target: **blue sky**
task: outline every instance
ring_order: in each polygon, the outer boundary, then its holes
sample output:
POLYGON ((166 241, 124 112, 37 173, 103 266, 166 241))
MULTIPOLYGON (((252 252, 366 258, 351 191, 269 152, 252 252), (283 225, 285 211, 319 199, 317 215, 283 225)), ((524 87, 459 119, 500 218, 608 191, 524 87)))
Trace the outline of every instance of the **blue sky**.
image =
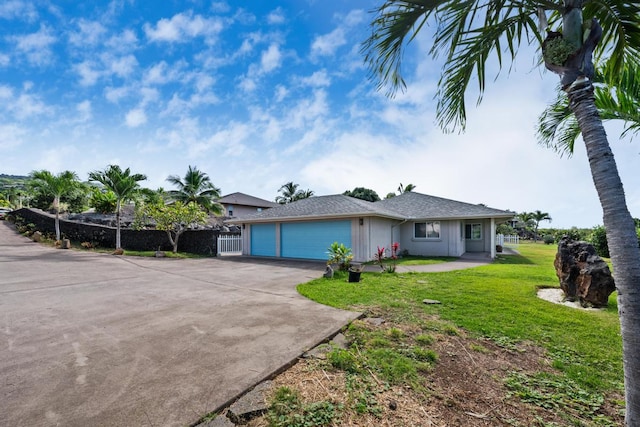
MULTIPOLYGON (((601 212, 582 146, 570 160, 536 144, 534 133, 536 118, 557 91, 557 78, 535 67, 535 52, 524 49, 511 74, 503 73, 489 84, 482 105, 477 109, 471 95, 466 133, 445 135, 436 127, 433 96, 441 66, 427 58, 429 38, 426 32, 407 48, 403 67, 409 90, 393 99, 385 98, 368 79, 359 49, 368 32, 369 12, 378 2, 370 0, 284 0, 241 2, 124 0, 85 2, 6 0, 0 3, 0 173, 25 175, 34 169, 73 170, 84 180, 89 172, 115 164, 149 176, 143 186, 171 188, 165 180, 170 174, 183 176, 190 164, 207 173, 224 194, 239 191, 273 201, 280 186, 291 180, 319 195, 340 193, 361 185, 376 190, 381 197, 396 190, 400 183, 412 183, 423 193, 520 212, 539 209, 550 213, 555 227, 592 226, 602 223, 601 212)), ((640 217, 640 180, 637 141, 618 140, 620 125, 606 126, 625 187, 632 216, 640 217)))

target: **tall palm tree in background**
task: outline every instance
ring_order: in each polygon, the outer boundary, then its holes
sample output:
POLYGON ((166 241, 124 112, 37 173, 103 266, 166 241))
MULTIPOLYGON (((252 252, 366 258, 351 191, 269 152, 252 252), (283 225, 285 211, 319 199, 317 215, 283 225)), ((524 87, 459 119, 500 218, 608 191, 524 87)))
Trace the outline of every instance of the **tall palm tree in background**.
POLYGON ((540 211, 541 210, 535 210, 537 211, 531 213, 532 217, 532 219, 534 222, 534 241, 537 241, 539 225, 541 221, 547 221, 551 222, 553 220, 552 219, 548 213, 540 211))
POLYGON ((89 180, 101 183, 106 189, 111 191, 115 194, 117 199, 116 210, 116 250, 121 249, 121 227, 120 223, 122 203, 132 199, 136 192, 140 187, 139 182, 147 179, 146 175, 140 174, 131 174, 130 168, 123 170, 117 165, 110 165, 103 171, 94 171, 89 173, 89 180))
POLYGON ((223 213, 224 207, 216 201, 220 197, 220 189, 213 184, 207 174, 199 170, 194 166, 189 166, 187 171, 183 179, 176 175, 169 176, 166 180, 178 188, 169 192, 170 198, 176 201, 180 201, 186 205, 190 202, 194 202, 203 208, 206 212, 218 215, 223 213))
POLYGON ((401 183, 400 182, 398 189, 398 193, 401 194, 405 193, 406 192, 410 192, 412 191, 417 187, 413 184, 408 184, 405 186, 401 183))
POLYGON ((295 184, 291 181, 286 183, 282 185, 278 191, 282 194, 275 198, 275 202, 282 204, 287 204, 292 202, 296 200, 296 194, 298 191, 299 184, 295 184))
POLYGON ((362 49, 373 79, 378 82, 378 89, 386 89, 389 96, 406 87, 400 68, 405 44, 411 41, 426 23, 434 33, 430 38, 433 42, 429 54, 443 60, 444 65, 437 89, 436 119, 444 130, 464 129, 466 122, 465 94, 471 79, 478 81, 480 103, 485 86, 485 68, 488 60, 497 61, 500 67, 508 57, 513 61, 523 45, 533 44, 540 49, 546 68, 559 75, 562 89, 566 92, 571 109, 582 133, 593 179, 603 211, 603 218, 615 273, 623 346, 626 410, 625 420, 628 426, 640 426, 640 339, 640 259, 633 218, 628 210, 622 183, 595 102, 592 78, 594 73, 593 54, 610 68, 613 76, 621 76, 626 59, 640 57, 640 5, 636 2, 585 0, 504 0, 500 1, 458 0, 386 0, 374 12, 371 36, 363 43, 362 49), (541 30, 549 26, 562 30, 549 32, 544 38, 541 30))
MULTIPOLYGON (((636 58, 628 58, 624 64, 620 75, 614 75, 611 67, 598 67, 593 79, 596 84, 594 91, 595 101, 600 117, 604 120, 621 120, 626 124, 621 138, 627 134, 640 132, 640 69, 640 60, 636 58)), ((547 108, 539 118, 538 123, 537 136, 540 143, 553 149, 562 154, 572 155, 576 141, 581 132, 575 117, 570 109, 568 98, 564 93, 560 93, 555 102, 547 108)))
POLYGON ((56 240, 60 242, 61 238, 59 219, 60 205, 61 197, 69 193, 79 186, 79 181, 77 175, 73 172, 69 171, 65 171, 55 175, 46 170, 40 170, 38 171, 32 171, 29 176, 30 180, 29 185, 33 188, 47 195, 54 197, 53 202, 53 206, 55 213, 55 224, 56 240))

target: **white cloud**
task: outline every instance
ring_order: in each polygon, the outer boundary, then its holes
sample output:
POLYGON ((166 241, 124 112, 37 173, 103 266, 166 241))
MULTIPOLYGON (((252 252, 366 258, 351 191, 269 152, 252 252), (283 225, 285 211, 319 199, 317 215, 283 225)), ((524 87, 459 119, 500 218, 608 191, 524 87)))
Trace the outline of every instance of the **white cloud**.
POLYGON ((325 69, 323 69, 313 73, 311 76, 301 78, 300 81, 303 85, 307 86, 316 87, 325 87, 330 85, 331 81, 325 69))
POLYGON ((101 71, 95 69, 97 66, 97 64, 91 61, 84 61, 80 63, 73 66, 73 68, 80 77, 80 85, 85 86, 91 86, 95 85, 98 80, 101 76, 101 71))
POLYGON ((122 99, 128 95, 130 91, 128 87, 118 87, 116 88, 112 87, 106 87, 104 91, 105 98, 109 101, 113 103, 118 103, 122 99))
POLYGON ((2 53, 0 53, 0 67, 6 67, 10 65, 10 56, 2 53))
POLYGON ((91 21, 84 19, 80 19, 77 24, 80 30, 69 33, 69 41, 72 45, 79 46, 96 45, 106 32, 106 28, 99 22, 95 21, 91 21))
POLYGON ((14 124, 0 124, 0 150, 6 150, 20 145, 24 143, 24 138, 27 133, 26 129, 23 128, 18 125, 14 124))
POLYGON ((16 51, 25 56, 29 63, 40 66, 49 64, 53 59, 53 54, 51 47, 57 40, 50 29, 43 24, 37 32, 25 35, 17 36, 10 36, 9 39, 15 42, 16 51))
POLYGON ((15 19, 13 18, 23 19, 31 22, 36 20, 38 16, 35 6, 30 2, 18 0, 4 0, 0 5, 0 18, 7 19, 15 19))
POLYGON ((125 29, 119 34, 113 36, 105 43, 112 51, 123 52, 128 52, 136 49, 138 44, 138 40, 135 32, 129 29, 125 29))
POLYGON ((285 86, 281 85, 277 85, 275 89, 275 100, 276 102, 280 102, 284 100, 287 96, 289 92, 287 88, 285 86))
POLYGON ((282 8, 278 7, 267 15, 267 23, 271 25, 278 25, 282 24, 286 22, 286 18, 282 9, 282 8))
POLYGON ((76 105, 77 116, 77 120, 81 122, 86 122, 92 119, 92 105, 89 99, 81 102, 76 105))
POLYGON ((120 57, 113 57, 109 55, 103 55, 101 59, 102 59, 103 63, 108 67, 109 71, 118 76, 123 78, 129 76, 134 72, 138 65, 138 61, 134 55, 128 55, 120 57))
POLYGON ((311 53, 312 57, 319 56, 332 56, 339 48, 347 43, 344 29, 340 27, 327 34, 321 36, 317 36, 313 41, 311 45, 311 53))
POLYGON ((272 71, 280 67, 282 60, 282 54, 277 44, 271 44, 267 50, 262 52, 261 59, 261 71, 267 73, 272 71))
POLYGON ((200 15, 192 16, 191 12, 175 14, 170 20, 165 18, 158 20, 155 26, 145 23, 143 28, 148 39, 157 42, 175 42, 180 43, 187 42, 189 39, 201 36, 210 39, 220 33, 223 29, 223 25, 221 19, 209 18, 205 18, 200 15))
POLYGON ((170 67, 165 61, 161 61, 161 62, 154 64, 148 69, 147 69, 143 78, 143 83, 147 85, 159 85, 166 84, 170 82, 178 80, 181 77, 182 69, 186 64, 180 62, 170 67))
POLYGON ((125 120, 126 126, 134 128, 142 125, 147 122, 147 118, 146 114, 144 110, 140 108, 136 108, 131 110, 126 114, 125 120))

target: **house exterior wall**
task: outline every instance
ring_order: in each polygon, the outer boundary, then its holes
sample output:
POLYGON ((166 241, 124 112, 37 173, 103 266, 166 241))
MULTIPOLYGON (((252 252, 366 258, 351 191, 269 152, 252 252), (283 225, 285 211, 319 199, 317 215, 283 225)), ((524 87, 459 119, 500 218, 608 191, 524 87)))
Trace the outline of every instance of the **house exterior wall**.
POLYGON ((399 222, 388 219, 373 217, 362 218, 362 226, 359 218, 353 218, 352 233, 354 233, 352 237, 354 260, 356 262, 364 262, 373 260, 378 246, 388 248, 393 241, 392 236, 392 227, 399 222))
POLYGON ((463 254, 465 250, 464 234, 461 234, 460 221, 456 220, 448 221, 440 221, 440 237, 427 239, 414 237, 414 223, 423 221, 407 221, 399 226, 399 236, 400 250, 407 250, 411 255, 432 256, 459 256, 463 254))
POLYGON ((227 204, 223 204, 225 210, 225 214, 230 217, 240 217, 255 213, 261 211, 258 209, 265 209, 254 206, 227 204))

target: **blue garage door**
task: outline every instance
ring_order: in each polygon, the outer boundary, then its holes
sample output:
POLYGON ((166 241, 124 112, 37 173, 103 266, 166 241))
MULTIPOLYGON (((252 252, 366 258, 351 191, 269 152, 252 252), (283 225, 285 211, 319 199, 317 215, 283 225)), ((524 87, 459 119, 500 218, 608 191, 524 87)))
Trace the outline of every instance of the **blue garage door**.
POLYGON ((281 256, 289 258, 320 259, 326 260, 328 256, 327 251, 330 245, 334 242, 344 243, 347 247, 351 247, 351 220, 344 221, 332 221, 289 223, 285 223, 281 224, 281 256))
POLYGON ((276 229, 275 224, 251 224, 251 255, 260 256, 276 256, 276 229))

